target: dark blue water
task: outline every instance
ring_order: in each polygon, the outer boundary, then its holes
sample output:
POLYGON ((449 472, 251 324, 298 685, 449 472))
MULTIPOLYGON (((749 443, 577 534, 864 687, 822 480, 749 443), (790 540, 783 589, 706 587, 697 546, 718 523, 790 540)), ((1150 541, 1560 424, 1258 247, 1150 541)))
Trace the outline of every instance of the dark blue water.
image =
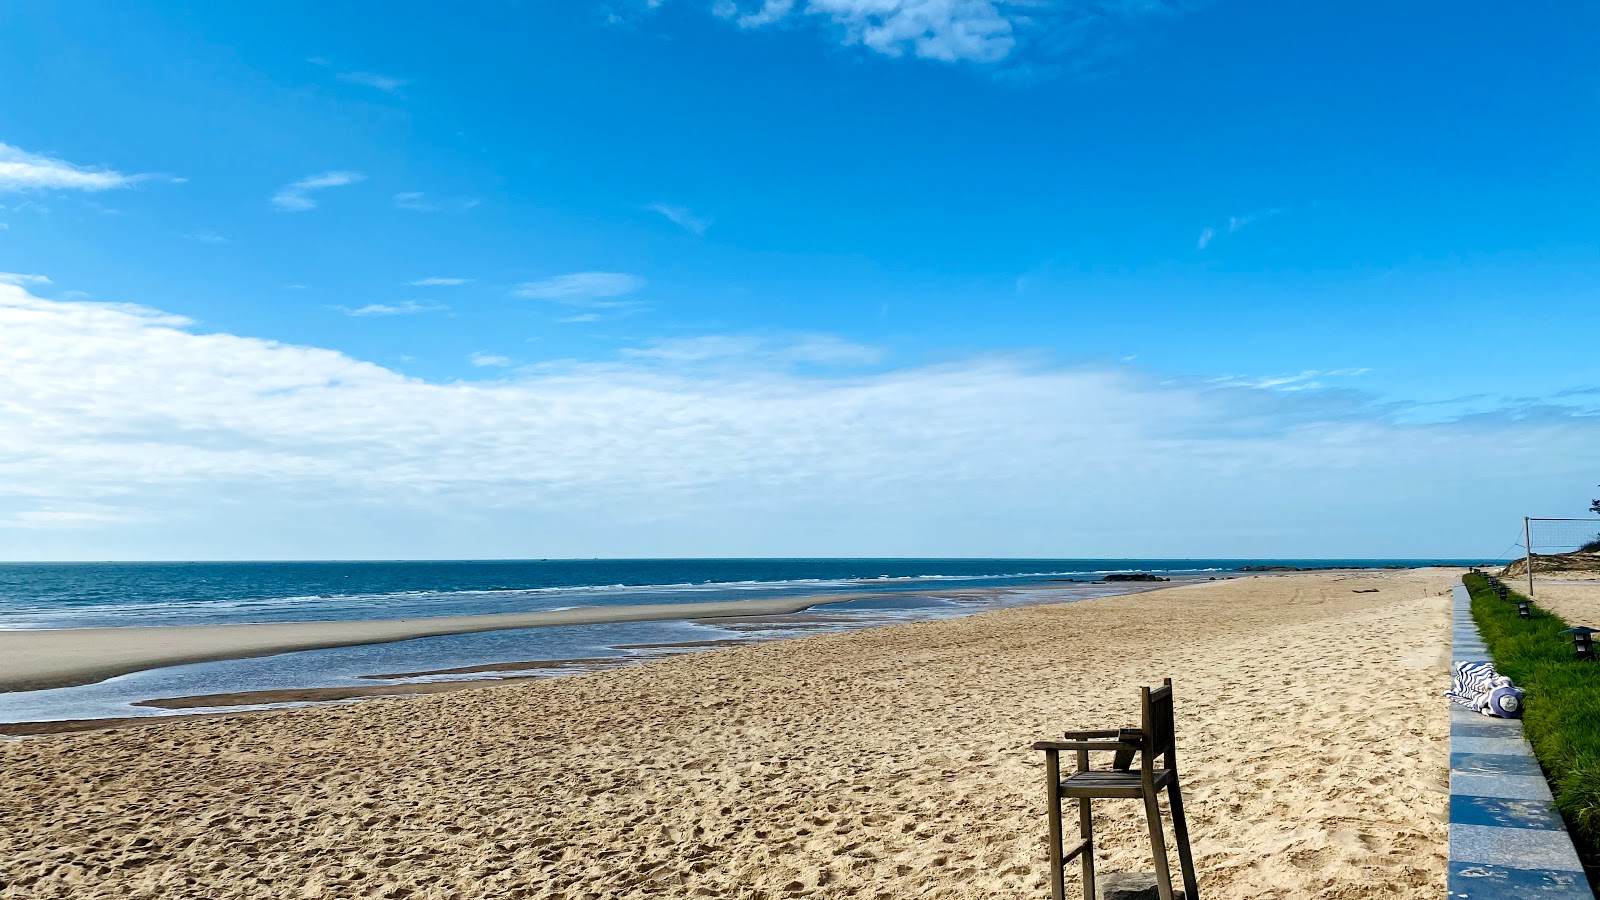
POLYGON ((1042 586, 1073 578, 1096 579, 1108 573, 1147 572, 1163 575, 1204 575, 1232 571, 1245 564, 1303 565, 1417 565, 1457 561, 1381 560, 1314 560, 820 559, 702 560, 575 560, 387 562, 0 563, 0 629, 370 619, 534 611, 570 607, 685 602, 854 592, 920 592, 958 588, 1042 586))

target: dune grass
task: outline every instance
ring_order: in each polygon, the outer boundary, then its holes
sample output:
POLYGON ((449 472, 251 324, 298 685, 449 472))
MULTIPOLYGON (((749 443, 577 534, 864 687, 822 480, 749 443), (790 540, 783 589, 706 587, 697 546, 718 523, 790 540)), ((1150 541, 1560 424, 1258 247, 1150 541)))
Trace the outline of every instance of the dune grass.
POLYGON ((1520 619, 1515 601, 1524 595, 1512 592, 1504 602, 1496 597, 1485 578, 1470 574, 1464 579, 1471 595, 1474 618, 1497 670, 1527 691, 1524 724, 1526 734, 1551 783, 1556 805, 1567 821, 1581 854, 1591 861, 1600 858, 1600 662, 1574 660, 1571 637, 1561 633, 1570 624, 1533 604, 1531 619, 1520 619))

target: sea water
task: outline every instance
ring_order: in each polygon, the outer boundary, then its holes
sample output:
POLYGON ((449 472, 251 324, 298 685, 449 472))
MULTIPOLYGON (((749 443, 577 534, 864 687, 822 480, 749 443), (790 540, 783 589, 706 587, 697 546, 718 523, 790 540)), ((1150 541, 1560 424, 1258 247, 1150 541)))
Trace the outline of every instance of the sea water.
MULTIPOLYGON (((795 596, 840 596, 801 614, 730 623, 674 621, 564 626, 425 638, 386 644, 293 652, 268 657, 163 667, 94 684, 42 691, 0 693, 0 722, 162 715, 172 711, 131 705, 142 700, 238 692, 391 684, 464 677, 456 675, 373 680, 371 676, 540 660, 653 658, 674 648, 630 649, 641 644, 699 645, 727 641, 751 641, 961 615, 1007 606, 1081 599, 1138 589, 1139 584, 1098 583, 1107 574, 1145 573, 1179 579, 1226 577, 1245 565, 1358 566, 1457 564, 1441 560, 995 560, 859 559, 705 560, 587 560, 384 562, 0 563, 0 629, 154 626, 402 618, 538 611, 576 607, 698 602, 795 596)), ((514 674, 558 674, 572 670, 558 667, 514 674)))

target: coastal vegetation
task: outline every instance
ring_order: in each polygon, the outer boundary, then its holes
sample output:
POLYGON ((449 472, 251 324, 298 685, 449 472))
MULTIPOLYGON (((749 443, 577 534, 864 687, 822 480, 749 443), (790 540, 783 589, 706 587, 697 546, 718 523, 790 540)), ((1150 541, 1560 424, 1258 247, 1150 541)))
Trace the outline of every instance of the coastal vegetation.
POLYGON ((1469 574, 1464 580, 1472 596, 1472 613, 1497 670, 1527 691, 1524 724, 1526 734, 1550 782, 1557 807, 1567 821, 1580 853, 1590 862, 1600 857, 1600 662, 1575 660, 1571 637, 1562 632, 1570 625, 1559 617, 1530 603, 1530 618, 1521 618, 1515 601, 1525 598, 1512 591, 1506 600, 1499 600, 1484 577, 1469 574))

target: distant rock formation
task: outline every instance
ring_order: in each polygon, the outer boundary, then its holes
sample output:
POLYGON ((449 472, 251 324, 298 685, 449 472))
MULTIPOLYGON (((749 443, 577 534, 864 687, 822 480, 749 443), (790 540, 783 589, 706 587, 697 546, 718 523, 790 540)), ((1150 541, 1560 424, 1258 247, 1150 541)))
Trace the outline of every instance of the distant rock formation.
MULTIPOLYGON (((1534 573, 1572 572, 1579 573, 1593 573, 1600 572, 1600 552, 1580 552, 1546 555, 1535 554, 1532 558, 1534 573)), ((1521 558, 1512 562, 1497 574, 1503 578, 1527 574, 1527 559, 1521 558)))
POLYGON ((1147 573, 1115 573, 1106 575, 1102 578, 1102 582, 1167 582, 1171 579, 1147 573))

